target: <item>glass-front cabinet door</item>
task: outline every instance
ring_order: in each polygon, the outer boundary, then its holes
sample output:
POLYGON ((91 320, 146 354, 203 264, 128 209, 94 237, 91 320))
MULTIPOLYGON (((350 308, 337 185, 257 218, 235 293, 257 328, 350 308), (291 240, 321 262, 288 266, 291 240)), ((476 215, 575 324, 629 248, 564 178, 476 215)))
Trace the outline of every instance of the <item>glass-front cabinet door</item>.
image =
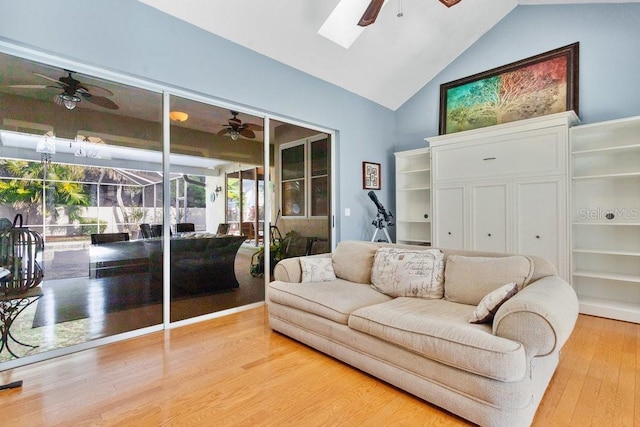
POLYGON ((329 140, 327 136, 320 139, 310 142, 311 152, 311 162, 310 160, 311 169, 310 173, 311 181, 310 195, 311 201, 311 216, 316 217, 328 216, 329 210, 329 166, 330 162, 329 151, 329 140))
POLYGON ((306 214, 306 195, 305 191, 306 181, 305 161, 306 155, 306 144, 296 144, 292 146, 283 148, 281 152, 282 188, 282 212, 283 216, 297 216, 304 217, 306 214))

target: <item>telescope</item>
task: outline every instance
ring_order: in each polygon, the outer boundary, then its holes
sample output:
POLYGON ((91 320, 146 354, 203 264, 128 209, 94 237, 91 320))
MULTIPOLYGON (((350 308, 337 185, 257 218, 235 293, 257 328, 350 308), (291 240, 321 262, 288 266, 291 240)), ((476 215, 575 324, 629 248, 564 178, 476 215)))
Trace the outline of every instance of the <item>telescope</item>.
POLYGON ((369 191, 368 194, 369 197, 377 207, 378 211, 376 216, 372 223, 376 228, 376 231, 375 231, 371 241, 374 242, 378 231, 383 230, 388 242, 392 243, 391 239, 386 229, 386 226, 393 226, 393 216, 391 212, 386 210, 382 204, 381 204, 376 195, 373 191, 369 191))
POLYGON ((393 217, 392 213, 386 210, 383 206, 378 199, 376 195, 373 191, 369 191, 368 194, 369 197, 373 202, 376 206, 378 210, 378 214, 381 215, 388 226, 392 226, 393 224, 393 217))

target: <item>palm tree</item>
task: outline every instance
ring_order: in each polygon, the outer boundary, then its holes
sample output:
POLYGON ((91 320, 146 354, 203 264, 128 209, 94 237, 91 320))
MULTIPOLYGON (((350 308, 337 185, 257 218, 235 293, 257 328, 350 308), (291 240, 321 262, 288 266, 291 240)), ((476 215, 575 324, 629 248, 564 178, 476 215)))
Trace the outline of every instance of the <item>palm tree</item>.
POLYGON ((4 175, 16 178, 5 180, 0 180, 0 203, 12 205, 15 210, 20 211, 24 213, 26 222, 29 223, 30 214, 42 214, 43 174, 43 164, 32 162, 22 161, 0 160, 0 165, 5 171, 4 175))
POLYGON ((24 212, 28 224, 30 214, 46 215, 50 214, 54 220, 60 216, 57 207, 66 207, 71 222, 80 219, 81 208, 89 206, 90 202, 85 187, 81 182, 84 177, 84 168, 80 166, 9 160, 0 160, 0 168, 4 170, 3 175, 13 178, 0 180, 0 203, 12 205, 15 210, 24 212), (47 194, 47 207, 43 203, 43 194, 47 194))

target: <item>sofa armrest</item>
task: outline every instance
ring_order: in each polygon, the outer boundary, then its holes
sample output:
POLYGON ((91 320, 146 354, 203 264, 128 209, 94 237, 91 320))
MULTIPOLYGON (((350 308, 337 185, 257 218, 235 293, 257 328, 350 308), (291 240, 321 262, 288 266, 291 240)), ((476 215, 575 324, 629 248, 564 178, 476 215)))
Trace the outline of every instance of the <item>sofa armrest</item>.
POLYGON ((547 276, 532 283, 519 292, 500 307, 495 316, 493 324, 493 334, 519 342, 524 345, 528 356, 544 356, 562 347, 570 335, 577 319, 579 308, 577 296, 573 288, 566 282, 557 276, 547 276))
MULTIPOLYGON (((302 271, 300 263, 300 257, 293 257, 291 258, 286 258, 278 262, 274 268, 274 280, 292 283, 300 283, 302 278, 302 271)), ((332 253, 322 253, 324 254, 311 255, 305 257, 331 257, 332 253)))

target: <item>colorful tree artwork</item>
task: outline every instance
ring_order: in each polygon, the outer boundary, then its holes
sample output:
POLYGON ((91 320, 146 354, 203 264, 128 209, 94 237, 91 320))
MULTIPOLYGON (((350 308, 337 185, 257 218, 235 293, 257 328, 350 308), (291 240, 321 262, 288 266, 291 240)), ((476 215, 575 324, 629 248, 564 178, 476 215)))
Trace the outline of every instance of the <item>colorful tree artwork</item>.
POLYGON ((441 86, 441 134, 451 133, 504 123, 566 111, 570 109, 577 109, 577 74, 574 77, 573 58, 564 53, 550 57, 546 54, 541 54, 547 59, 535 61, 527 60, 515 64, 499 68, 500 72, 491 71, 483 73, 481 77, 474 76, 441 86))

